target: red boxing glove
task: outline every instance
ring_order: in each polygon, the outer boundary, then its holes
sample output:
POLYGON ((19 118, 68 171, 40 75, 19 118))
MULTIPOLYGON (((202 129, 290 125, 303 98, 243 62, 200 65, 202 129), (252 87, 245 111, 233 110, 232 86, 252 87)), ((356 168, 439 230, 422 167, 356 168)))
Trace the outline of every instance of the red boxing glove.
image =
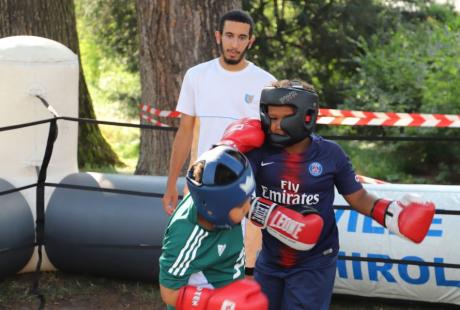
POLYGON ((283 243, 294 249, 301 251, 307 251, 314 247, 318 241, 324 225, 323 220, 316 209, 304 205, 300 205, 287 207, 281 206, 269 200, 258 197, 253 200, 249 214, 249 218, 253 224, 263 229, 283 243))
POLYGON ((421 201, 412 195, 404 195, 400 201, 396 200, 392 201, 384 199, 378 199, 374 204, 371 215, 375 220, 390 231, 408 239, 416 243, 422 242, 428 232, 430 226, 435 213, 435 207, 434 203, 421 201))
POLYGON ((224 287, 215 290, 211 289, 201 288, 194 286, 185 286, 180 289, 178 298, 175 306, 177 310, 219 310, 223 309, 242 310, 264 310, 268 309, 268 300, 261 290, 261 289, 258 283, 252 280, 243 279, 234 282, 224 287))
POLYGON ((224 144, 236 148, 239 152, 245 153, 255 148, 257 148, 263 145, 265 139, 265 135, 262 129, 260 120, 253 118, 242 118, 231 123, 225 130, 222 138, 218 145, 224 144))

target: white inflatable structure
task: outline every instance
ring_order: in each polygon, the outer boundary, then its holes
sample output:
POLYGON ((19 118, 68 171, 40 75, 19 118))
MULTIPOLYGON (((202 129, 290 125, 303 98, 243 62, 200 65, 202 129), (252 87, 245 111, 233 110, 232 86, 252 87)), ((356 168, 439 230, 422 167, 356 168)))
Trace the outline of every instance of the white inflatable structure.
MULTIPOLYGON (((3 127, 52 118, 53 116, 36 96, 40 96, 52 104, 61 116, 78 117, 78 84, 79 70, 78 57, 69 49, 60 43, 44 38, 29 36, 17 36, 0 39, 0 127, 3 127)), ((48 136, 49 122, 38 125, 1 132, 0 137, 1 152, 0 157, 1 168, 0 177, 17 188, 37 182, 38 170, 41 166, 48 136)), ((78 124, 74 122, 59 122, 59 136, 55 144, 51 162, 48 168, 47 181, 59 183, 64 176, 78 171, 77 154, 78 124)), ((35 218, 36 193, 34 187, 21 192, 28 204, 35 218)), ((34 269, 36 264, 36 254, 23 270, 30 271, 34 269)), ((53 269, 45 255, 42 267, 43 270, 53 269)), ((53 189, 46 189, 46 202, 50 199, 53 189)))
MULTIPOLYGON (((165 187, 166 177, 131 176, 79 173, 77 165, 77 148, 78 126, 74 121, 58 120, 58 135, 47 172, 46 182, 74 186, 90 186, 98 189, 121 190, 126 192, 88 191, 72 188, 46 186, 45 191, 45 249, 49 259, 45 256, 41 270, 59 270, 135 278, 155 281, 158 277, 158 259, 161 249, 161 241, 168 219, 162 209, 160 199, 141 195, 135 195, 135 191, 163 193, 165 187)), ((38 172, 42 164, 50 126, 48 122, 26 127, 11 128, 16 125, 50 119, 54 117, 37 96, 46 100, 56 111, 59 116, 78 117, 78 58, 71 50, 56 42, 39 37, 21 36, 0 39, 0 144, 1 148, 0 157, 0 278, 6 275, 35 270, 37 255, 33 253, 35 238, 36 186, 21 190, 17 189, 37 182, 38 172)), ((339 260, 334 292, 362 296, 412 300, 460 305, 460 243, 456 234, 460 223, 460 186, 388 185, 366 185, 367 189, 382 197, 399 198, 408 192, 420 194, 424 199, 432 200, 440 211, 436 214, 429 233, 422 245, 416 245, 389 233, 372 220, 346 208, 346 203, 340 195, 336 195, 336 219, 339 229, 341 247, 339 260)))
MULTIPOLYGON (((149 280, 157 280, 158 268, 157 263, 161 250, 161 242, 168 216, 162 211, 160 199, 154 195, 147 195, 149 191, 164 192, 165 177, 108 175, 96 173, 79 173, 77 164, 78 122, 57 118, 58 133, 46 173, 44 204, 45 213, 43 229, 44 247, 41 270, 53 270, 57 268, 63 270, 149 280), (62 183, 75 186, 89 186, 100 190, 94 191, 50 185, 62 183)), ((18 36, 0 39, 0 122, 0 193, 36 184, 42 166, 50 128, 49 120, 56 116, 78 118, 78 86, 79 68, 77 55, 58 42, 33 36, 18 36), (36 121, 44 123, 31 126, 10 127, 36 121)), ((18 272, 29 272, 35 270, 39 257, 35 244, 39 243, 34 222, 37 218, 36 210, 41 210, 37 186, 32 187, 0 196, 0 277, 18 272)))

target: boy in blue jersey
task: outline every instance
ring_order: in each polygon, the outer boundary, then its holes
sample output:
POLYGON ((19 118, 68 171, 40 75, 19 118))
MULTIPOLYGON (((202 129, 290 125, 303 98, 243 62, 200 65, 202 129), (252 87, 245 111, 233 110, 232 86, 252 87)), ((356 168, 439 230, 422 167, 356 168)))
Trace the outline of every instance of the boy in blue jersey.
POLYGON ((163 301, 168 305, 168 309, 186 310, 191 309, 199 310, 240 309, 267 309, 267 300, 256 281, 242 280, 244 276, 244 260, 245 256, 241 221, 250 209, 250 197, 254 190, 254 178, 249 162, 243 154, 228 146, 218 146, 202 154, 189 170, 186 177, 190 193, 182 201, 171 217, 165 233, 160 260, 160 290, 163 301))
MULTIPOLYGON (((352 208, 365 215, 370 216, 393 232, 418 244, 425 237, 434 215, 434 205, 416 200, 412 197, 396 201, 378 198, 366 191, 358 181, 350 160, 338 144, 313 134, 319 110, 318 97, 312 86, 305 83, 284 80, 262 90, 260 105, 262 129, 266 136, 264 146, 247 153, 256 179, 256 193, 258 197, 251 207, 249 218, 256 225, 262 227, 262 248, 257 259, 254 276, 269 299, 269 310, 328 309, 333 289, 339 245, 338 234, 333 206, 335 186, 352 208), (285 206, 294 212, 280 212, 281 206, 285 206), (323 220, 318 222, 318 215, 323 220)), ((232 145, 241 150, 246 150, 248 145, 247 120, 241 120, 239 124, 234 124, 228 128, 241 128, 240 132, 232 129, 224 134, 224 141, 232 141, 232 145)), ((254 127, 248 131, 253 136, 254 127)))

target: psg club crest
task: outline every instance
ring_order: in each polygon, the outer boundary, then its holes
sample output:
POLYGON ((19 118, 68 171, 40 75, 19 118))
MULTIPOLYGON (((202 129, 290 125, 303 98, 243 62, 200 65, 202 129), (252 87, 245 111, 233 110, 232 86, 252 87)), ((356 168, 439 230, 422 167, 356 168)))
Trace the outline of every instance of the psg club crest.
POLYGON ((253 102, 254 96, 255 95, 245 94, 245 98, 244 99, 247 104, 251 104, 253 102))
POLYGON ((314 163, 310 163, 308 167, 308 170, 311 175, 316 177, 321 175, 323 171, 323 169, 322 165, 318 162, 312 162, 314 163))

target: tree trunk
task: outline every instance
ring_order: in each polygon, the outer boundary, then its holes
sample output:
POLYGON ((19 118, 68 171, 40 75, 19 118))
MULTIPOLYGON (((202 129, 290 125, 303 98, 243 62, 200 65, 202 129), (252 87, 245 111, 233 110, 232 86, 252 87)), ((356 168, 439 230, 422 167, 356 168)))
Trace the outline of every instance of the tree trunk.
MULTIPOLYGON (((73 0, 0 0, 0 37, 14 36, 19 35, 31 35, 43 37, 57 41, 68 47, 80 57, 75 15, 73 0)), ((79 166, 90 165, 114 165, 119 162, 117 155, 113 152, 110 146, 103 137, 98 126, 83 124, 79 124, 79 145, 78 158, 79 166)), ((93 108, 91 99, 87 88, 80 61, 79 94, 79 115, 83 118, 95 118, 95 114, 93 108)))
MULTIPOLYGON (((218 56, 219 52, 214 37, 214 31, 217 30, 220 16, 228 10, 241 7, 241 0, 137 0, 138 8, 138 18, 140 38, 140 59, 142 95, 142 103, 151 105, 159 110, 174 110, 177 102, 183 77, 186 71, 190 67, 218 56)), ((141 133, 140 152, 136 173, 141 174, 166 175, 167 173, 174 133, 166 131, 142 129, 141 133)), ((179 121, 171 119, 160 119, 160 121, 172 126, 178 126, 179 121)))

